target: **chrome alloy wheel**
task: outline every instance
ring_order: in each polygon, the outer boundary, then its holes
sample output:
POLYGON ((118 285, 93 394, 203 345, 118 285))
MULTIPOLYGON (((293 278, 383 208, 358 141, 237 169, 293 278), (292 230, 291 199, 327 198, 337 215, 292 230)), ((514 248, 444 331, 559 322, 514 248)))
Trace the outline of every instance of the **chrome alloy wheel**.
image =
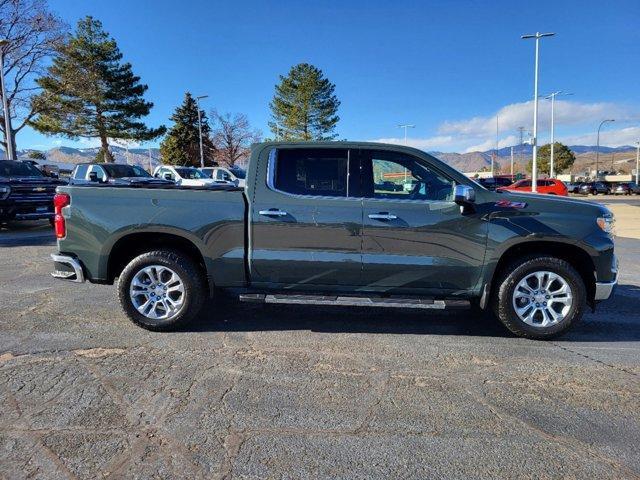
POLYGON ((175 317, 183 307, 185 299, 185 289, 183 281, 176 272, 169 268, 161 265, 152 265, 143 268, 136 273, 131 282, 129 292, 131 301, 138 312, 148 318, 156 320, 166 320, 175 317))
POLYGON ((571 289, 567 281, 558 274, 548 271, 539 271, 528 274, 516 286, 513 293, 513 306, 518 317, 528 325, 536 327, 546 327, 554 325, 564 319, 571 309, 573 298, 571 289))

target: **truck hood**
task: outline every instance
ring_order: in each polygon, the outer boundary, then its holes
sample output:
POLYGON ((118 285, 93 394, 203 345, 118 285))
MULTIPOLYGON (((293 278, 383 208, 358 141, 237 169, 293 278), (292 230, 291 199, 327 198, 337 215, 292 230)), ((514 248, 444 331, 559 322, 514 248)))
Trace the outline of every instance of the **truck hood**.
POLYGON ((68 182, 58 179, 55 179, 50 177, 40 176, 12 177, 8 177, 0 176, 0 183, 4 184, 15 185, 64 185, 68 182))
POLYGON ((504 190, 500 192, 495 192, 495 196, 498 200, 507 200, 513 202, 523 202, 527 204, 526 209, 530 209, 542 213, 547 212, 552 213, 561 212, 565 212, 570 208, 572 212, 587 215, 591 214, 596 217, 605 214, 611 214, 610 210, 605 206, 601 204, 586 200, 580 200, 569 197, 545 194, 527 193, 517 193, 504 190))

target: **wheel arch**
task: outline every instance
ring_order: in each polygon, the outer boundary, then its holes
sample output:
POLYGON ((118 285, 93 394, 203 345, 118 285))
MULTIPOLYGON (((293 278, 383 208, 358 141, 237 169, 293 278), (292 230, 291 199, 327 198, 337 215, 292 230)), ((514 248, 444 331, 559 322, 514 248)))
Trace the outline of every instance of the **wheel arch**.
POLYGON ((485 277, 485 284, 481 301, 481 307, 486 306, 489 300, 495 293, 497 286, 494 281, 514 260, 527 256, 538 255, 550 255, 566 261, 579 273, 584 282, 587 293, 588 303, 592 306, 595 293, 595 264, 587 251, 576 244, 553 241, 523 241, 510 246, 503 251, 488 268, 485 277))
POLYGON ((201 249, 194 240, 175 232, 144 231, 126 234, 117 239, 111 246, 107 254, 106 265, 107 283, 113 283, 116 277, 118 277, 128 263, 134 258, 143 253, 157 249, 169 250, 176 250, 184 253, 194 260, 203 273, 208 289, 212 291, 213 285, 206 261, 201 249))

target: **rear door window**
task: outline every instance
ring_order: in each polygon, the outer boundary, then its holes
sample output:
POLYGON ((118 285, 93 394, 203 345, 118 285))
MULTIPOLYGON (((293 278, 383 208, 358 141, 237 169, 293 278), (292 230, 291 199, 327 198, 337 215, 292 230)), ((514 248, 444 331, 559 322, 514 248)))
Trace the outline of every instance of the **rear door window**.
POLYGON ((298 195, 322 196, 331 197, 346 197, 350 195, 349 186, 349 153, 347 149, 282 149, 277 152, 272 179, 274 189, 283 192, 298 195))

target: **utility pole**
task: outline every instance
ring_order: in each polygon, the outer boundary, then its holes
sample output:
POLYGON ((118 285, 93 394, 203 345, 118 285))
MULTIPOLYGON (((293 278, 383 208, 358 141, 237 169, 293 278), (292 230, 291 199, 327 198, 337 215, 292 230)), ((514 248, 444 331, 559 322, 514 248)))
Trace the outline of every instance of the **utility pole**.
POLYGON ((203 143, 202 133, 201 118, 200 99, 208 98, 208 95, 203 95, 199 96, 196 96, 197 108, 198 118, 199 140, 200 156, 200 160, 201 168, 204 168, 204 164, 203 143))
POLYGON ((9 44, 9 41, 5 39, 0 39, 0 94, 2 97, 4 121, 5 125, 5 131, 6 147, 7 159, 14 160, 15 158, 15 153, 13 149, 13 142, 11 122, 8 101, 6 93, 4 73, 4 52, 5 46, 9 44))
POLYGON ((612 119, 604 119, 600 124, 597 131, 597 140, 596 157, 596 161, 595 180, 599 179, 598 178, 599 162, 600 138, 600 131, 603 125, 608 122, 613 122, 616 120, 612 119))
POLYGON ((151 174, 153 173, 152 160, 151 147, 148 147, 148 151, 149 169, 149 173, 151 174))
POLYGON ((534 34, 521 35, 521 39, 535 39, 535 49, 534 72, 534 109, 533 132, 533 139, 532 141, 533 145, 532 168, 532 192, 537 192, 537 135, 538 113, 538 87, 539 65, 539 39, 555 35, 555 33, 541 33, 537 32, 534 34))

